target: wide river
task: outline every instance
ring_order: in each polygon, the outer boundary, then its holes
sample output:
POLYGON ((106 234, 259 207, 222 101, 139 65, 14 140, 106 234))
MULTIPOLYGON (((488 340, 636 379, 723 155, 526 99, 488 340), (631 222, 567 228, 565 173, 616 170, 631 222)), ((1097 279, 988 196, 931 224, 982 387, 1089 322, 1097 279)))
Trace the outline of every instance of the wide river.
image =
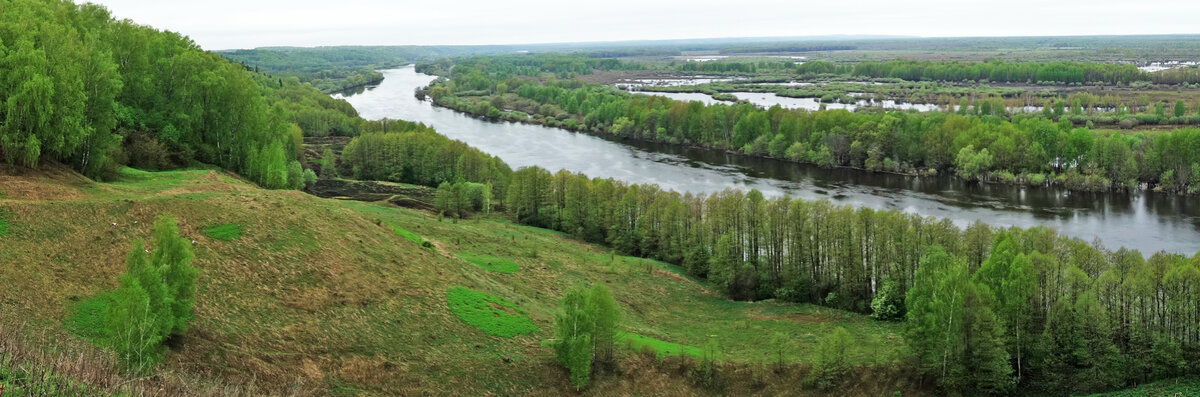
POLYGON ((768 159, 746 157, 713 150, 677 147, 673 145, 612 141, 589 135, 533 125, 485 122, 414 98, 414 91, 432 81, 435 77, 414 72, 412 65, 404 68, 381 71, 385 77, 381 84, 344 97, 366 119, 392 118, 423 122, 436 128, 438 132, 501 158, 515 168, 535 165, 552 170, 565 169, 597 177, 610 177, 633 183, 650 183, 681 192, 712 193, 726 188, 757 189, 767 196, 788 195, 809 200, 824 199, 846 205, 895 210, 950 219, 962 227, 978 219, 992 225, 1029 227, 1041 224, 1090 242, 1098 237, 1107 248, 1133 247, 1148 255, 1159 250, 1190 255, 1200 249, 1200 198, 1150 193, 1082 193, 1053 188, 1023 188, 1018 186, 966 184, 953 177, 919 178, 842 169, 828 169, 768 159))

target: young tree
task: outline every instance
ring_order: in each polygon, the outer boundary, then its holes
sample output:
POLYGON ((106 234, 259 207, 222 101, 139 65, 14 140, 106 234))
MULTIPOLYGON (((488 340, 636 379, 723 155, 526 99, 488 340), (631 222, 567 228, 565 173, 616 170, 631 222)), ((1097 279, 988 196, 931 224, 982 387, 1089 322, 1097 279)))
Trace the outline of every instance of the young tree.
POLYGON ((819 389, 826 390, 834 386, 839 379, 844 376, 849 369, 848 352, 853 343, 853 338, 845 328, 838 326, 830 332, 819 342, 815 359, 810 374, 810 378, 819 389))
POLYGON ((321 160, 320 176, 323 178, 333 178, 337 177, 336 160, 336 156, 331 148, 326 148, 323 152, 321 160))
POLYGON ((590 290, 588 298, 593 315, 595 323, 592 339, 594 346, 595 361, 600 364, 611 365, 615 362, 613 355, 616 337, 616 325, 620 319, 620 311, 617 303, 603 283, 596 283, 590 290))
MULTIPOLYGON (((124 369, 133 373, 141 373, 161 360, 162 356, 160 343, 166 335, 162 330, 164 325, 169 329, 172 319, 163 317, 169 315, 165 302, 154 302, 152 296, 143 286, 143 276, 153 277, 157 275, 150 266, 146 258, 144 247, 141 241, 136 241, 126 260, 126 272, 120 277, 120 286, 113 294, 105 313, 105 332, 108 344, 117 353, 118 361, 124 369)), ((166 295, 165 286, 160 282, 151 285, 159 299, 166 295)))
POLYGON ((556 318, 556 341, 554 347, 556 358, 570 373, 570 380, 577 390, 585 388, 590 378, 590 366, 593 359, 594 348, 592 337, 595 327, 595 318, 589 306, 588 293, 579 285, 568 290, 564 296, 561 305, 561 311, 556 318))
POLYGON ((173 216, 165 214, 156 217, 152 235, 156 245, 149 260, 151 264, 160 268, 163 275, 162 279, 170 296, 170 310, 173 321, 169 334, 178 335, 187 330, 187 322, 192 318, 196 287, 195 280, 199 271, 190 265, 194 256, 191 242, 180 235, 177 223, 173 216))

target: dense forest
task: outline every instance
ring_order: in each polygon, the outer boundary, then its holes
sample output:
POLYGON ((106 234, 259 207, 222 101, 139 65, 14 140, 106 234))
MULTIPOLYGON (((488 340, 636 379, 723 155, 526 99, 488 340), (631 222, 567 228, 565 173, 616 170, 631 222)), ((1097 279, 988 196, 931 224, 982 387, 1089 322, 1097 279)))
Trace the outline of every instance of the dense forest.
POLYGON ((0 95, 6 99, 0 110, 0 150, 8 162, 30 167, 45 161, 60 161, 91 177, 111 178, 119 166, 128 165, 146 169, 161 169, 210 164, 234 170, 265 186, 275 188, 299 188, 307 179, 298 155, 303 135, 356 134, 362 121, 347 103, 328 97, 294 77, 279 78, 246 70, 243 66, 204 51, 185 36, 113 19, 104 8, 91 4, 15 0, 3 2, 4 13, 0 15, 0 95))
MULTIPOLYGON (((1196 191, 1200 181, 1200 130, 1187 128, 1166 132, 1136 132, 1100 131, 1076 126, 1070 119, 1084 116, 1075 103, 1069 109, 1060 102, 1040 113, 1007 115, 1002 106, 985 101, 959 106, 954 113, 861 112, 788 110, 777 107, 762 109, 746 103, 706 105, 654 96, 635 95, 610 87, 570 80, 544 80, 537 70, 537 56, 460 60, 446 78, 435 82, 426 92, 438 104, 484 117, 537 123, 624 138, 708 146, 832 167, 842 166, 903 173, 950 171, 968 179, 984 179, 1032 184, 1056 183, 1077 190, 1133 189, 1144 183, 1166 191, 1196 191)), ((561 75, 563 61, 556 59, 552 68, 542 73, 561 75)), ((1188 118, 1187 109, 1176 105, 1177 118, 1188 118)), ((614 63, 606 68, 633 67, 614 63)), ((1155 112, 1165 112, 1160 104, 1155 112)))

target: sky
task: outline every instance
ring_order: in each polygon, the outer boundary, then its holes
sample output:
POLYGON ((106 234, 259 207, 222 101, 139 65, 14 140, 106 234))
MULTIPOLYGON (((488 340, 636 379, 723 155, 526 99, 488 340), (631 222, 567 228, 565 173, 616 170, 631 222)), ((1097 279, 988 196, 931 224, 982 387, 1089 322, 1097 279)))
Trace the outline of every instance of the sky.
POLYGON ((862 0, 691 0, 687 1, 637 0, 568 1, 556 0, 400 0, 215 0, 193 1, 161 0, 92 0, 108 7, 115 17, 183 33, 208 50, 281 46, 375 45, 457 45, 545 43, 702 38, 812 36, 829 35, 891 35, 936 37, 1160 34, 1200 33, 1200 0, 1175 0, 1144 3, 1126 0, 1015 0, 1001 1, 939 0, 926 1, 862 0))

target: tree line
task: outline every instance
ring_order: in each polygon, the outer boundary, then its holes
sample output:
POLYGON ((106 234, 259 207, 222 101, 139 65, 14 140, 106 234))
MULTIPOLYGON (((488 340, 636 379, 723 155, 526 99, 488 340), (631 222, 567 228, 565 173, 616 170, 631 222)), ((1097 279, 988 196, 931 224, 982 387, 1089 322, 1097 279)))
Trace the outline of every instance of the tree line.
POLYGON ((529 167, 513 172, 504 207, 520 223, 562 231, 585 241, 608 244, 619 252, 678 264, 731 298, 743 300, 773 299, 813 303, 875 315, 879 320, 905 320, 906 338, 924 373, 946 390, 980 393, 999 393, 1022 390, 1062 393, 1100 391, 1196 371, 1185 363, 1200 361, 1200 258, 1159 252, 1147 259, 1138 251, 1112 249, 1059 235, 1046 227, 997 229, 976 222, 964 230, 947 221, 894 211, 838 206, 824 200, 811 202, 783 197, 768 199, 756 191, 728 190, 711 195, 682 194, 649 185, 628 185, 619 181, 529 167))
MULTIPOLYGON (((705 146, 829 167, 849 167, 914 174, 932 171, 956 172, 969 179, 983 179, 1032 184, 1058 184, 1077 190, 1131 189, 1143 185, 1180 193, 1200 189, 1200 129, 1184 128, 1171 131, 1126 133, 1077 127, 1071 120, 1086 118, 1077 102, 1067 110, 1061 100, 1041 113, 1007 115, 1002 105, 986 101, 961 104, 955 112, 868 112, 787 110, 779 107, 764 109, 745 103, 708 105, 656 96, 634 95, 611 87, 583 83, 576 80, 540 82, 531 78, 498 79, 479 69, 467 68, 470 78, 460 75, 457 65, 449 79, 436 82, 428 89, 437 104, 485 117, 511 119, 624 138, 705 146), (501 107, 515 110, 502 113, 501 107)), ((1183 117, 1186 109, 1178 104, 1172 109, 1183 117)))

